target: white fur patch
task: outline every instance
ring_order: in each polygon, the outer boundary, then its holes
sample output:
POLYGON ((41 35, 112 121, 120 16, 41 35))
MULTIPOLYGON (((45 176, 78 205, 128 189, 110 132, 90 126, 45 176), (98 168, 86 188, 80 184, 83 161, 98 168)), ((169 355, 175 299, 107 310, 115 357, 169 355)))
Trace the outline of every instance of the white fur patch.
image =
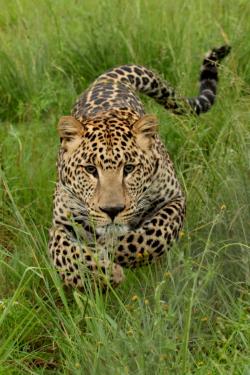
POLYGON ((129 227, 126 225, 112 224, 108 224, 108 225, 96 227, 96 231, 98 235, 104 236, 108 238, 111 237, 116 237, 124 235, 129 232, 129 227))

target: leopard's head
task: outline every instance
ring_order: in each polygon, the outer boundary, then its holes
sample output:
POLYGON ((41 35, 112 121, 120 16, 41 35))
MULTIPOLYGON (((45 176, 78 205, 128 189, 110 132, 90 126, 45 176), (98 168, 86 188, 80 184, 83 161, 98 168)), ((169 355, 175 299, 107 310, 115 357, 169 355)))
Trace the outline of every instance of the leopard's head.
POLYGON ((128 118, 119 116, 119 112, 111 111, 80 122, 71 116, 65 116, 60 119, 58 127, 61 140, 61 146, 58 165, 59 181, 75 201, 77 207, 84 212, 85 217, 95 224, 97 233, 101 233, 111 226, 120 227, 124 230, 131 227, 138 221, 145 210, 150 200, 150 187, 153 182, 158 164, 157 154, 155 150, 155 141, 158 136, 156 118, 150 115, 146 115, 140 119, 128 118))

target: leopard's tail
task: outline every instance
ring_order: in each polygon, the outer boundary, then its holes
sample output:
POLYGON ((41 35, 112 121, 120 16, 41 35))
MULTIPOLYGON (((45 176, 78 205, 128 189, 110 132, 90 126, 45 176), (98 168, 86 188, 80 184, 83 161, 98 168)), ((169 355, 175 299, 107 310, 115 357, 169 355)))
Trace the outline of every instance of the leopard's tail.
POLYGON ((163 80, 156 74, 143 66, 135 65, 124 65, 113 69, 105 73, 98 78, 96 82, 100 82, 107 79, 116 81, 123 83, 129 88, 143 93, 153 98, 167 109, 170 110, 176 114, 181 114, 196 113, 197 115, 208 111, 214 103, 216 94, 218 79, 218 68, 222 60, 229 54, 231 47, 227 45, 225 45, 218 48, 213 48, 206 56, 203 61, 199 80, 200 82, 200 87, 199 94, 194 97, 181 97, 175 94, 174 90, 167 82, 163 80))
POLYGON ((184 103, 186 100, 187 106, 183 105, 179 99, 174 100, 172 108, 170 103, 170 109, 173 109, 174 112, 178 114, 182 114, 186 112, 187 107, 191 108, 191 111, 195 112, 198 115, 208 111, 214 103, 216 95, 218 79, 218 67, 223 59, 230 53, 231 47, 225 44, 223 47, 217 48, 212 49, 205 57, 202 64, 201 71, 199 79, 200 85, 199 95, 195 97, 188 98, 184 98, 184 103))

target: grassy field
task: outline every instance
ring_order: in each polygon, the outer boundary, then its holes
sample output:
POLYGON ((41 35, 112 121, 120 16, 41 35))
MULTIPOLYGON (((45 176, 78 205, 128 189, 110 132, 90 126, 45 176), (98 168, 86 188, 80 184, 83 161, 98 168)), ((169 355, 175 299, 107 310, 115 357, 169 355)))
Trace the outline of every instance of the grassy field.
POLYGON ((49 0, 0 0, 0 205, 0 374, 147 375, 157 374, 250 375, 250 258, 249 254, 250 226, 250 109, 250 2, 246 0, 158 0, 87 0, 83 1, 49 0), (48 229, 51 223, 52 197, 56 175, 55 164, 59 141, 56 131, 56 125, 61 115, 68 114, 76 98, 91 81, 108 68, 123 63, 140 63, 157 70, 176 87, 181 94, 194 95, 197 91, 197 78, 203 54, 211 47, 220 45, 226 42, 232 44, 232 53, 221 66, 218 99, 212 111, 199 118, 181 118, 168 113, 148 99, 143 100, 148 112, 157 114, 161 124, 161 134, 171 155, 187 198, 187 217, 181 239, 160 264, 134 271, 126 271, 126 282, 119 288, 104 295, 97 291, 84 294, 79 291, 64 289, 51 265, 47 255, 48 229))

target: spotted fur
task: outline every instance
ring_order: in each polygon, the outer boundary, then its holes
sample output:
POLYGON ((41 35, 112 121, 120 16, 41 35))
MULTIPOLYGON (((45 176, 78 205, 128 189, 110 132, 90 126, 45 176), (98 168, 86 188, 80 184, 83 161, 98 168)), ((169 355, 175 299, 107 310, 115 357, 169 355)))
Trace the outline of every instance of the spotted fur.
POLYGON ((134 65, 126 65, 115 68, 100 76, 78 99, 72 111, 72 116, 62 117, 58 125, 61 142, 57 165, 58 169, 58 178, 54 198, 53 223, 50 233, 49 250, 56 268, 66 284, 79 287, 84 286, 86 273, 103 287, 109 284, 116 286, 124 279, 123 267, 133 267, 146 264, 160 257, 173 243, 177 238, 183 223, 185 208, 185 200, 168 154, 158 135, 156 117, 145 114, 143 106, 134 91, 139 91, 152 97, 162 105, 178 114, 192 112, 199 114, 210 109, 215 99, 218 77, 217 73, 219 62, 230 52, 228 45, 211 51, 203 61, 200 77, 200 92, 196 98, 177 98, 174 92, 167 83, 145 67, 134 65))

